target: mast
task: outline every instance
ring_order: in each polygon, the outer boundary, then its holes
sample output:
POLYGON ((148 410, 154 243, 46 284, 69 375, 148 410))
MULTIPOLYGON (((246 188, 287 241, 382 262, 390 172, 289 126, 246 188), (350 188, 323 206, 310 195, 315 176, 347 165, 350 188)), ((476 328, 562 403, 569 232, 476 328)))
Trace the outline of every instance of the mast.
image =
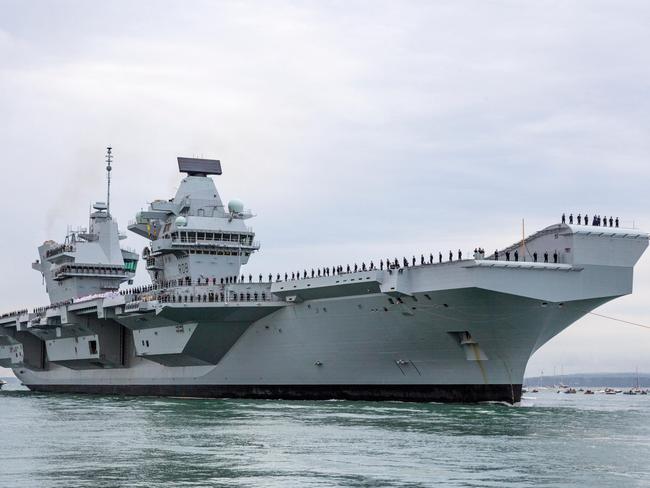
POLYGON ((112 151, 112 147, 108 146, 107 149, 106 160, 107 164, 106 168, 107 174, 107 200, 106 204, 107 206, 107 216, 110 217, 110 197, 111 175, 112 168, 111 164, 113 159, 112 151))

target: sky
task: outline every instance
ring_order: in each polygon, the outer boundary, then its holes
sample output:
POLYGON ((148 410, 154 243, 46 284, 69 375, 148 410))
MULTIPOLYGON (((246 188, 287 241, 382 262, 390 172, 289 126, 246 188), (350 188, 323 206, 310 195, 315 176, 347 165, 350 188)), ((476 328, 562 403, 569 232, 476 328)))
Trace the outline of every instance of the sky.
MULTIPOLYGON (((219 158, 225 171, 216 181, 223 200, 240 199, 258 216, 251 221, 263 248, 248 264, 253 275, 440 250, 505 247, 519 239, 522 218, 530 232, 557 222, 562 212, 616 215, 626 224, 650 230, 649 204, 650 156, 650 4, 642 1, 367 1, 283 2, 47 1, 0 0, 0 189, 4 210, 0 254, 5 274, 0 290, 0 310, 6 311, 48 303, 39 274, 29 268, 43 240, 63 240, 68 226, 86 225, 90 202, 105 199, 104 155, 107 144, 114 147, 112 212, 123 228, 151 200, 172 197, 180 180, 175 159, 178 155, 219 158)), ((533 355, 527 373, 650 371, 650 330, 587 315, 533 355)), ((597 313, 649 325, 650 251, 636 266, 634 294, 602 306, 597 313)), ((133 234, 125 244, 140 251, 147 243, 133 234)), ((137 282, 147 282, 141 266, 137 282)))

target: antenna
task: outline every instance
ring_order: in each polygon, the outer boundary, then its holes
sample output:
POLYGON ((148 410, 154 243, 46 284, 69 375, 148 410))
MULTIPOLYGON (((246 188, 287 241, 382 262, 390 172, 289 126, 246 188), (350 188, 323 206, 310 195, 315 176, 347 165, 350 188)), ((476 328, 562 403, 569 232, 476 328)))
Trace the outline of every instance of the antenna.
POLYGON ((112 168, 111 164, 113 159, 112 151, 112 147, 108 146, 107 149, 106 160, 107 164, 106 168, 107 174, 107 216, 110 217, 110 197, 111 175, 112 168))

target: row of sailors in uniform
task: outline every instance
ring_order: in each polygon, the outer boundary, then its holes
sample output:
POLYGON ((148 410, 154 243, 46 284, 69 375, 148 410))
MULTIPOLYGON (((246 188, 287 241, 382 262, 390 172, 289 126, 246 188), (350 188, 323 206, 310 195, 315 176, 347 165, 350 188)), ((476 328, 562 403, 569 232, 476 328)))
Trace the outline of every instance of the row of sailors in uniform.
MULTIPOLYGON (((337 266, 313 269, 309 273, 306 269, 302 271, 286 272, 283 277, 279 272, 275 277, 275 282, 290 281, 320 277, 325 277, 376 270, 408 268, 410 266, 417 266, 418 261, 414 255, 410 261, 404 257, 401 262, 397 258, 380 260, 378 268, 372 260, 368 265, 364 262, 359 266, 358 264, 343 266, 337 266)), ((120 294, 136 294, 154 290, 182 286, 196 286, 223 285, 241 283, 253 283, 253 275, 249 273, 247 281, 246 275, 222 277, 217 282, 217 278, 200 278, 195 281, 188 277, 162 282, 158 284, 127 290, 122 290, 120 294)), ((506 251, 502 253, 506 261, 511 261, 511 256, 515 261, 519 261, 519 254, 516 249, 513 253, 506 251)), ((419 261, 419 265, 434 264, 434 256, 430 253, 428 261, 422 253, 419 261)), ((474 252, 474 259, 485 259, 485 249, 476 248, 474 252)), ((494 252, 493 259, 498 260, 502 257, 498 250, 494 252)), ((543 256, 544 262, 549 262, 549 252, 544 252, 543 256)), ((464 256, 460 248, 457 253, 457 259, 462 260, 464 256)), ((449 250, 448 261, 454 261, 454 253, 449 250)), ((534 263, 538 261, 538 253, 534 251, 532 255, 534 263)), ((553 262, 558 263, 558 253, 553 252, 553 262)), ((443 254, 438 252, 438 262, 443 263, 443 254)), ((268 277, 268 282, 274 282, 274 276, 270 273, 268 277)), ((263 275, 259 273, 258 282, 263 283, 263 275)))
POLYGON ((33 309, 33 313, 38 314, 40 314, 46 312, 47 310, 62 307, 60 306, 70 305, 74 303, 74 299, 67 299, 69 300, 62 301, 48 305, 50 306, 38 307, 33 309))
MULTIPOLYGON (((57 308, 61 306, 68 305, 73 303, 72 299, 51 304, 50 306, 37 307, 33 308, 32 313, 37 314, 41 314, 51 309, 57 308)), ((29 309, 24 309, 16 311, 0 315, 0 319, 15 317, 29 313, 29 309)))
MULTIPOLYGON (((320 277, 326 277, 367 271, 382 270, 400 269, 400 267, 408 268, 410 266, 417 266, 418 261, 414 255, 410 262, 406 257, 402 258, 401 265, 399 259, 395 258, 393 259, 379 260, 379 267, 371 260, 367 266, 364 261, 360 266, 356 263, 352 266, 348 264, 345 268, 342 266, 337 266, 313 269, 309 274, 306 270, 289 273, 284 273, 284 281, 296 280, 320 277)), ((423 254, 420 257, 419 264, 423 265, 427 264, 427 260, 423 254)), ((433 264, 434 260, 433 254, 429 254, 428 264, 433 264)), ((282 276, 278 273, 275 278, 276 283, 282 281, 282 276)), ((269 282, 273 282, 273 274, 268 274, 269 282)), ((458 250, 459 259, 462 259, 462 252, 458 250)), ((439 262, 442 262, 442 253, 439 253, 439 262)), ((246 276, 242 275, 241 282, 244 282, 246 276)), ((261 273, 259 276, 260 283, 263 280, 261 273)), ((450 250, 450 260, 453 260, 453 256, 450 250)), ((249 282, 252 282, 252 275, 249 275, 249 282)))
MULTIPOLYGON (((343 266, 333 267, 330 274, 330 268, 323 268, 322 273, 320 268, 316 271, 312 268, 310 276, 305 269, 301 275, 300 271, 284 274, 284 281, 303 279, 340 274, 344 274, 343 266)), ((396 257, 394 260, 386 259, 386 265, 381 259, 378 269, 372 260, 368 266, 364 263, 359 267, 356 263, 353 267, 347 265, 345 273, 349 273, 361 271, 368 271, 389 269, 400 269, 400 262, 396 257)), ((519 253, 516 249, 512 254, 509 250, 502 253, 506 261, 510 261, 512 256, 515 261, 519 261, 519 253)), ((403 258, 402 263, 402 267, 417 266, 418 262, 415 256, 413 256, 410 263, 407 258, 403 258)), ((485 259, 485 250, 477 247, 474 251, 474 259, 485 259)), ((434 256, 430 253, 428 262, 422 254, 419 261, 419 265, 434 264, 434 256)), ((494 252, 493 259, 498 261, 502 255, 498 250, 494 252)), ((559 257, 557 251, 552 254, 553 262, 557 264, 559 257)), ((549 263, 549 253, 544 251, 543 256, 544 262, 549 263)), ((463 260, 463 255, 462 250, 458 249, 457 254, 458 260, 463 260)), ((449 250, 448 259, 450 262, 454 260, 454 253, 449 250)), ((534 263, 538 261, 538 254, 536 251, 532 253, 534 263)), ((438 263, 443 263, 443 255, 440 251, 438 254, 438 263)), ((280 274, 276 274, 276 281, 282 281, 280 274)), ((269 273, 269 282, 273 282, 273 276, 269 273)), ((245 276, 241 275, 241 283, 245 282, 245 276)), ((249 282, 252 282, 252 275, 249 275, 249 282)), ((262 280, 262 276, 260 273, 259 277, 260 283, 262 280)))
MULTIPOLYGON (((515 262, 519 262, 519 253, 517 249, 512 253, 508 250, 503 253, 506 261, 511 261, 511 255, 515 262)), ((549 263, 549 254, 546 250, 542 255, 544 263, 549 263)), ((559 257, 557 251, 554 251, 552 257, 553 259, 553 263, 558 263, 559 257)), ((496 261, 500 260, 500 254, 498 250, 494 252, 493 258, 496 261)), ((538 254, 536 250, 532 254, 533 262, 538 262, 538 254)))
POLYGON ((202 303, 224 302, 227 297, 229 301, 240 302, 251 301, 255 302, 262 301, 271 301, 271 294, 253 292, 224 294, 224 293, 209 292, 209 293, 198 294, 170 295, 164 294, 159 297, 159 300, 163 303, 202 303))
POLYGON ((29 313, 27 309, 22 309, 24 310, 20 310, 7 313, 0 315, 0 319, 2 319, 14 317, 29 313))
MULTIPOLYGON (((607 227, 609 222, 609 227, 619 227, 619 217, 614 218, 610 216, 609 219, 606 216, 601 218, 601 215, 593 215, 591 226, 600 226, 607 227)), ((584 220, 584 225, 589 225, 589 219, 588 214, 585 214, 583 218, 580 213, 577 216, 577 224, 581 225, 584 220)), ((572 212, 568 218, 570 224, 574 224, 574 218, 572 212)), ((565 214, 562 214, 562 223, 565 224, 567 219, 565 214)))

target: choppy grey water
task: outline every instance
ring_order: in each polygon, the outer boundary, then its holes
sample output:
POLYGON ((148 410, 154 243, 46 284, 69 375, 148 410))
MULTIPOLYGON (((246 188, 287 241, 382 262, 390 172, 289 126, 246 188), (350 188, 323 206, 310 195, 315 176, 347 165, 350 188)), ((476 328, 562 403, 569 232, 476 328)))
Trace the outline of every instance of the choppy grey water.
POLYGON ((650 396, 564 395, 549 391, 529 396, 520 406, 385 403, 257 401, 96 397, 34 394, 24 391, 1 391, 0 487, 59 487, 246 486, 281 487, 383 486, 522 487, 627 487, 650 486, 650 396))

